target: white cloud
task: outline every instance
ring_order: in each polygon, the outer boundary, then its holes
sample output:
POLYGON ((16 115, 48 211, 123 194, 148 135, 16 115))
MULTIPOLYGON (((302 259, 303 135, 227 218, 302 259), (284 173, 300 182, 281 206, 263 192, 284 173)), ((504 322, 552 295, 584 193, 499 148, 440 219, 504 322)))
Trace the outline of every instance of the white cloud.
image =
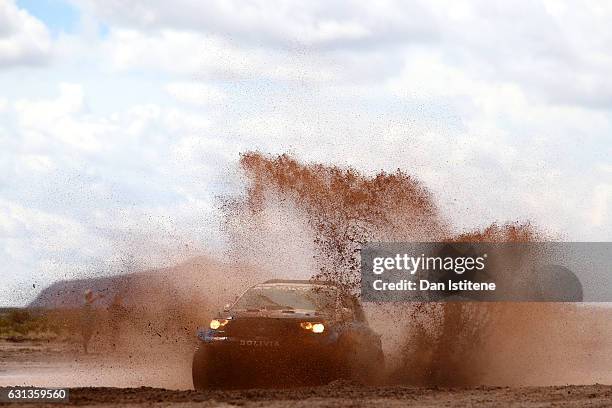
POLYGON ((204 105, 217 104, 224 101, 227 97, 227 94, 218 88, 203 83, 191 82, 173 82, 166 85, 165 88, 166 92, 180 102, 196 105, 204 105))
MULTIPOLYGON (((170 263, 185 256, 185 244, 192 250, 215 244, 218 240, 213 233, 215 222, 211 214, 214 197, 210 195, 220 168, 224 167, 226 145, 215 138, 206 136, 212 121, 199 113, 171 106, 167 107, 151 104, 133 106, 125 111, 94 115, 86 108, 87 95, 79 84, 60 84, 58 96, 51 98, 23 99, 9 104, 6 112, 0 114, 0 183, 3 191, 0 203, 0 240, 7 243, 0 252, 0 259, 14 271, 16 279, 32 279, 39 284, 46 284, 56 279, 92 273, 92 265, 106 273, 117 271, 107 264, 118 256, 134 251, 141 265, 150 267, 170 263), (10 138, 1 138, 6 133, 10 138)), ((31 299, 31 282, 21 288, 25 299, 31 299)))
POLYGON ((66 83, 60 83, 59 88, 60 94, 58 98, 50 100, 45 99, 39 100, 31 100, 25 99, 17 101, 15 106, 23 121, 29 126, 40 127, 44 128, 53 122, 61 118, 80 111, 82 109, 84 100, 82 87, 80 84, 66 83))
POLYGON ((334 1, 314 1, 298 3, 279 1, 258 0, 247 3, 239 1, 213 0, 205 3, 193 0, 179 0, 171 4, 164 1, 132 1, 129 5, 119 0, 104 1, 88 0, 87 4, 103 21, 115 26, 136 28, 148 31, 170 29, 197 31, 225 37, 231 37, 242 43, 279 48, 333 48, 350 46, 356 43, 374 43, 382 41, 392 41, 401 35, 416 37, 428 36, 432 31, 432 23, 426 10, 416 1, 365 3, 361 1, 338 2, 334 1))
POLYGON ((49 156, 36 154, 24 154, 18 161, 24 165, 26 171, 45 173, 50 173, 56 166, 56 165, 49 156))
POLYGON ((609 210, 612 206, 612 184, 598 184, 593 191, 593 203, 589 219, 594 226, 601 226, 608 221, 611 215, 609 210))
POLYGON ((25 10, 18 8, 13 0, 0 0, 0 69, 4 67, 20 65, 36 65, 44 62, 49 58, 51 50, 51 40, 46 26, 40 21, 29 14, 25 10))
MULTIPOLYGON (((610 223, 609 221, 612 216, 612 163, 600 163, 596 168, 595 176, 599 182, 592 188, 591 208, 586 214, 586 218, 592 227, 599 229, 604 229, 609 228, 610 223)), ((612 148, 609 148, 607 153, 612 155, 612 148)))
POLYGON ((318 82, 332 79, 335 74, 332 67, 324 66, 316 56, 304 55, 296 55, 292 53, 262 48, 246 49, 225 39, 190 31, 168 30, 150 33, 129 29, 113 29, 102 45, 111 62, 112 68, 119 71, 135 69, 144 70, 158 70, 181 74, 192 74, 227 80, 239 78, 268 78, 286 80, 306 80, 318 82))
MULTIPOLYGON (((53 100, 20 100, 15 103, 15 110, 22 128, 35 134, 42 134, 47 135, 67 146, 87 151, 95 151, 101 149, 103 145, 102 133, 108 130, 108 124, 104 122, 80 121, 74 120, 74 116, 83 112, 84 100, 82 86, 78 84, 61 83, 60 88, 60 94, 58 98, 53 100)), ((38 137, 39 143, 47 144, 49 142, 38 137)))
POLYGON ((25 207, 17 203, 5 200, 0 200, 0 212, 3 220, 1 234, 8 239, 9 244, 6 248, 10 256, 20 259, 24 259, 30 256, 29 250, 33 250, 39 254, 47 252, 63 252, 73 250, 80 250, 82 245, 90 247, 86 244, 98 240, 92 236, 87 237, 87 232, 83 225, 69 218, 25 207), (23 232, 30 236, 26 243, 18 232, 23 232))
MULTIPOLYGON (((428 183, 442 199, 442 203, 462 202, 471 210, 455 218, 465 227, 496 220, 530 219, 554 236, 601 237, 602 229, 596 232, 583 222, 582 213, 592 214, 591 220, 606 221, 606 216, 601 215, 607 204, 601 186, 597 187, 594 163, 586 158, 598 149, 605 149, 607 136, 612 130, 612 123, 607 112, 580 106, 552 104, 536 96, 524 83, 500 79, 473 77, 470 72, 450 63, 434 52, 418 50, 407 54, 401 74, 387 82, 388 90, 411 103, 429 103, 459 115, 460 123, 457 131, 442 130, 442 135, 424 131, 410 140, 418 147, 417 164, 424 168, 436 166, 434 177, 425 176, 428 183), (585 132, 585 125, 589 136, 579 148, 576 144, 577 137, 585 132), (594 209, 582 197, 589 196, 595 187, 594 209), (472 180, 469 188, 465 188, 465 180, 472 180), (434 157, 439 157, 442 163, 435 163, 434 157), (448 186, 460 186, 457 190, 448 186)), ((454 204, 446 208, 446 213, 452 213, 458 207, 454 204)))
MULTIPOLYGON (((38 220, 33 229, 57 228, 66 219, 81 239, 100 239, 86 249, 71 248, 59 255, 9 217, 0 217, 0 224, 12 225, 10 256, 0 248, 0 260, 29 276, 27 271, 48 269, 50 277, 102 263, 128 247, 153 259, 148 251, 170 256, 180 242, 206 243, 217 218, 213 197, 236 188, 228 178, 241 151, 256 149, 273 153, 292 152, 304 160, 354 166, 367 172, 404 168, 432 189, 446 215, 463 229, 498 221, 531 219, 538 226, 571 240, 601 240, 610 237, 610 135, 612 131, 612 58, 611 9, 599 2, 518 1, 508 5, 486 1, 370 2, 196 1, 90 0, 75 3, 87 16, 87 31, 60 35, 53 64, 42 70, 10 69, 0 79, 0 183, 3 199, 38 220), (59 93, 49 97, 59 82, 59 93), (101 35, 95 23, 105 26, 101 35)), ((0 43, 16 26, 0 25, 0 43)), ((0 10, 17 9, 12 2, 0 0, 0 10)))
POLYGON ((576 7, 573 2, 521 1, 507 5, 481 1, 390 1, 371 3, 314 1, 302 4, 268 1, 241 2, 223 1, 203 2, 184 0, 170 4, 162 1, 141 1, 131 2, 88 0, 88 10, 113 28, 106 44, 115 67, 121 69, 141 68, 219 77, 230 80, 234 78, 266 78, 301 81, 358 83, 362 81, 383 82, 396 75, 401 68, 405 52, 419 47, 434 51, 443 57, 443 63, 468 77, 518 84, 532 96, 556 104, 587 106, 601 109, 612 105, 612 83, 608 74, 612 69, 611 35, 607 28, 612 11, 595 2, 576 7))

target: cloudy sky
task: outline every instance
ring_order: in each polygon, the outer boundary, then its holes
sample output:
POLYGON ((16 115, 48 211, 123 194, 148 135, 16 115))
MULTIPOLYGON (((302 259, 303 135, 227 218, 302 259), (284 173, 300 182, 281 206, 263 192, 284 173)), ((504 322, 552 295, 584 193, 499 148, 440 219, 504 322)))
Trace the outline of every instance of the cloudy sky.
POLYGON ((73 0, 0 0, 0 304, 24 304, 52 280, 170 263, 179 258, 222 245, 217 228, 217 197, 239 189, 235 169, 239 152, 255 149, 271 153, 290 152, 304 160, 353 166, 365 172, 402 168, 420 178, 435 194, 444 213, 459 229, 478 227, 494 221, 530 220, 558 239, 572 241, 609 241, 612 234, 612 29, 612 6, 600 1, 421 1, 319 1, 73 0))

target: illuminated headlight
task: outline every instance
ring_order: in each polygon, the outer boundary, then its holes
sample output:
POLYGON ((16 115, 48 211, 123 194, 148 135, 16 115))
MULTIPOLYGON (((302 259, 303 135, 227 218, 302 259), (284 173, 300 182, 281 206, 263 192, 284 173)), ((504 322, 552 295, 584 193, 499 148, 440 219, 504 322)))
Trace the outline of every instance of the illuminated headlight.
POLYGON ((311 331, 318 334, 324 332, 325 328, 324 324, 321 323, 303 322, 299 324, 303 329, 311 331))
POLYGON ((307 330, 311 330, 313 325, 311 322, 303 322, 299 325, 304 329, 307 330))
POLYGON ((224 326, 228 323, 228 320, 226 319, 213 319, 210 323, 209 327, 214 330, 216 330, 224 326))
POLYGON ((320 323, 316 323, 312 325, 312 332, 315 333, 322 333, 324 330, 325 329, 324 324, 320 323))

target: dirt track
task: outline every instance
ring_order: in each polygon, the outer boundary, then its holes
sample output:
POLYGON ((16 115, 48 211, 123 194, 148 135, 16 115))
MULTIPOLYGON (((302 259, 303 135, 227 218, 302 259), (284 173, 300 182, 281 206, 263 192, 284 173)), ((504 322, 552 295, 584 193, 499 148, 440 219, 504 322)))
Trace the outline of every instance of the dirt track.
MULTIPOLYGON (((85 356, 68 344, 0 343, 0 386, 18 385, 22 386, 71 387, 70 405, 107 407, 112 406, 165 406, 180 407, 203 406, 301 406, 305 407, 350 406, 404 406, 427 407, 441 406, 460 407, 487 407, 510 406, 541 407, 553 406, 574 407, 612 407, 612 385, 583 385, 540 387, 417 388, 408 386, 365 387, 342 381, 334 382, 326 386, 278 389, 220 390, 202 392, 190 391, 189 359, 166 352, 160 353, 161 360, 144 359, 140 356, 118 360, 102 352, 85 356), (138 387, 144 385, 177 389, 171 390, 162 388, 138 387)), ((30 403, 34 407, 42 407, 41 403, 30 403)))
MULTIPOLYGON (((429 389, 398 386, 378 387, 364 387, 336 382, 324 387, 311 387, 281 390, 267 389, 198 392, 192 391, 174 391, 151 388, 77 388, 71 390, 70 405, 103 407, 108 406, 168 406, 177 407, 206 406, 217 407, 238 406, 270 406, 333 407, 342 406, 346 407, 365 406, 400 406, 423 407, 445 406, 450 407, 489 407, 510 406, 533 407, 561 406, 566 407, 612 407, 612 386, 597 385, 583 386, 509 388, 503 387, 483 387, 468 389, 429 389)), ((42 404, 29 404, 40 408, 42 404)))

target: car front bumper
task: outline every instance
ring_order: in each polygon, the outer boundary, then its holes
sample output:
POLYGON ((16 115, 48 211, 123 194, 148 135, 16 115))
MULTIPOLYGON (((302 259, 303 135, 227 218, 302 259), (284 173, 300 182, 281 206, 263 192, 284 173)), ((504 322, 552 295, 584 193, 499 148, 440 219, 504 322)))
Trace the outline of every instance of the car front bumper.
POLYGON ((200 339, 199 348, 205 352, 207 357, 209 375, 218 375, 227 376, 229 372, 231 377, 239 383, 262 384, 269 384, 272 376, 277 377, 283 381, 298 382, 310 382, 318 380, 325 381, 335 369, 338 359, 337 336, 332 333, 322 335, 310 334, 297 338, 289 336, 283 338, 251 337, 225 337, 210 331, 197 335, 200 339))

